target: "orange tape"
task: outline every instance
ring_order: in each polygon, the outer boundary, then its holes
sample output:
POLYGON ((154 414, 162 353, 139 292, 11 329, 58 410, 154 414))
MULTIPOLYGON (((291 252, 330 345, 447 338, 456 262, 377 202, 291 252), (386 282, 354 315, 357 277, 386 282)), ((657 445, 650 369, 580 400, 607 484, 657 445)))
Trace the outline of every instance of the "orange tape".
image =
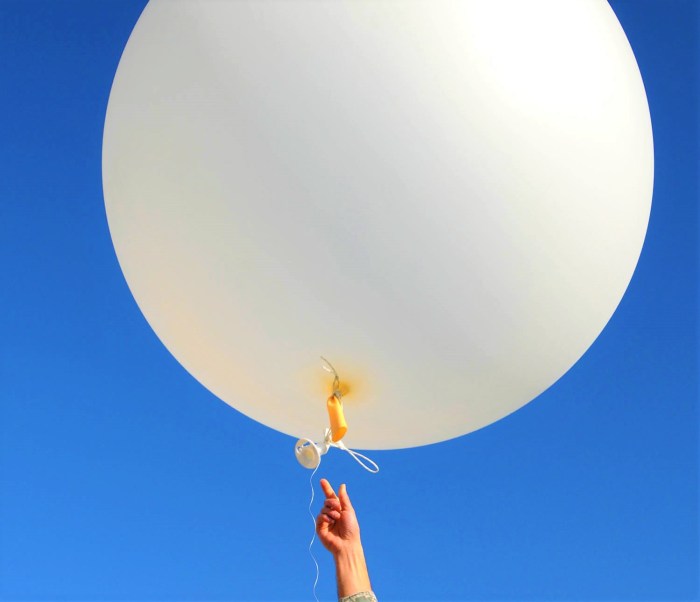
POLYGON ((341 402, 334 394, 327 399, 327 407, 329 416, 332 438, 333 443, 341 440, 347 431, 347 424, 345 419, 341 402))

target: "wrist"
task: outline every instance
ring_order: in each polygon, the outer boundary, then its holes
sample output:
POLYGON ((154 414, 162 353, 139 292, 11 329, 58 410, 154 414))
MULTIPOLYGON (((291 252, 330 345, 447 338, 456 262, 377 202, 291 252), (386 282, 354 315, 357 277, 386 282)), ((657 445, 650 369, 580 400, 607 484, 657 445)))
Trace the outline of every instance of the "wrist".
POLYGON ((346 562, 353 562, 361 558, 364 558, 364 553, 362 545, 360 541, 356 541, 343 546, 335 551, 333 554, 334 559, 338 562, 340 560, 346 562))

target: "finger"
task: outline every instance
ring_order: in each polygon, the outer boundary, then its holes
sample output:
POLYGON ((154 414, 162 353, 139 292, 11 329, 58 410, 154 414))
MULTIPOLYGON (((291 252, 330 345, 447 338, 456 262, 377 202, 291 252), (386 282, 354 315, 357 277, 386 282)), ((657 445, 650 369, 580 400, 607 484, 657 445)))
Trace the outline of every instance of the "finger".
POLYGON ((341 484, 339 491, 339 499, 342 509, 347 509, 345 508, 351 509, 352 505, 349 497, 347 492, 347 488, 345 484, 341 484))
POLYGON ((336 519, 340 518, 341 513, 341 509, 338 502, 337 506, 326 505, 321 509, 320 514, 329 515, 333 515, 336 519))
POLYGON ((325 527, 329 525, 332 526, 335 522, 335 520, 325 514, 320 514, 317 518, 316 525, 317 523, 317 528, 325 527))
POLYGON ((340 511, 342 508, 341 503, 338 498, 327 498, 324 504, 324 507, 334 510, 340 511))
POLYGON ((320 483, 324 493, 326 496, 326 498, 333 498, 337 497, 334 491, 329 482, 325 479, 321 479, 320 483))
POLYGON ((341 511, 324 508, 321 512, 322 517, 323 516, 327 516, 333 519, 334 520, 338 520, 342 517, 340 512, 341 511))

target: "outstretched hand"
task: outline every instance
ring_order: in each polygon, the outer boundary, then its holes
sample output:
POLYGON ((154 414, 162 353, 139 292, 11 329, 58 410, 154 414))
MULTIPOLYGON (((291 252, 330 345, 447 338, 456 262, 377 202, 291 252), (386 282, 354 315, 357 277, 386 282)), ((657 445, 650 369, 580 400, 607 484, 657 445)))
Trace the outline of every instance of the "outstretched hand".
POLYGON ((316 520, 316 531, 320 541, 334 556, 360 545, 360 528, 345 485, 341 484, 337 496, 327 479, 321 479, 320 483, 326 498, 323 506, 316 520))
POLYGON ((375 598, 371 591, 371 585, 360 538, 360 528, 345 485, 341 484, 337 496, 327 479, 321 479, 320 483, 326 498, 316 521, 316 531, 321 542, 333 554, 335 564, 339 598, 347 597, 362 592, 367 593, 367 599, 375 598))

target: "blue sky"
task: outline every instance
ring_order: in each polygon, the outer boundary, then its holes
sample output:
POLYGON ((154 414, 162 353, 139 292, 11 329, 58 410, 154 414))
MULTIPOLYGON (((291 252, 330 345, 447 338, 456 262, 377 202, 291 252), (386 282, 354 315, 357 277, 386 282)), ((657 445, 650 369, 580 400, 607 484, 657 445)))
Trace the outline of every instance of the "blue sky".
MULTIPOLYGON (((291 439, 241 416, 194 381, 165 350, 140 314, 120 271, 106 224, 101 185, 101 138, 109 89, 122 50, 145 3, 125 0, 0 0, 0 257, 2 262, 0 378, 0 600, 309 600, 315 571, 306 550, 313 529, 307 513, 309 475, 293 460, 291 439)), ((691 0, 615 0, 612 4, 635 51, 648 94, 655 136, 656 178, 651 220, 641 259, 627 293, 605 331, 573 369, 538 399, 500 422, 460 439, 418 449, 371 453, 383 470, 376 477, 363 472, 346 455, 327 455, 321 473, 335 483, 347 482, 361 521, 372 581, 381 600, 698 600, 698 66, 698 3, 691 0)), ((321 566, 320 598, 335 599, 332 565, 326 551, 316 547, 321 566)))

